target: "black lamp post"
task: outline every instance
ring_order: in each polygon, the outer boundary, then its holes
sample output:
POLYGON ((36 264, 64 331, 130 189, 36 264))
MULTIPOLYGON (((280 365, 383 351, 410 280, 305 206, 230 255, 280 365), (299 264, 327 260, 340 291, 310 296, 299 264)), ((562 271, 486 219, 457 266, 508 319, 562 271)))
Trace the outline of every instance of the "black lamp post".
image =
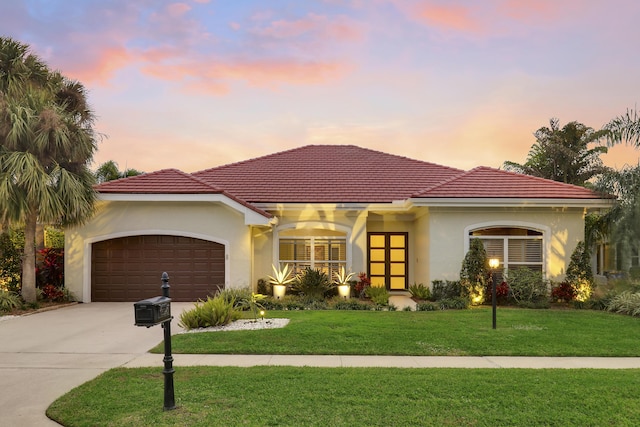
POLYGON ((496 286, 497 288, 496 277, 496 270, 499 265, 499 259, 495 258, 491 258, 489 261, 489 265, 491 270, 492 292, 492 316, 493 324, 492 322, 493 329, 496 329, 496 324, 497 296, 497 291, 496 286))

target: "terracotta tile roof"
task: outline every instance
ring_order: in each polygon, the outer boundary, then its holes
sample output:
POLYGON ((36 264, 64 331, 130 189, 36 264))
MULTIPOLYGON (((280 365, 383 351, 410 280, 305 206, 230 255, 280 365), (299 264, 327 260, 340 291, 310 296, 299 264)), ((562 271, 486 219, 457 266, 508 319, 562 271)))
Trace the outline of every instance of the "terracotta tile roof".
POLYGON ((407 199, 414 193, 461 174, 462 170, 416 160, 350 145, 310 145, 261 157, 197 172, 193 175, 213 185, 220 187, 244 200, 254 203, 286 202, 332 203, 357 203, 388 202, 407 199))
POLYGON ((414 198, 510 198, 545 199, 550 198, 573 199, 599 199, 613 197, 595 192, 583 187, 558 182, 531 176, 485 167, 478 167, 452 178, 447 181, 413 194, 414 198))
POLYGON ((113 194, 117 193, 124 194, 221 194, 234 201, 268 218, 272 217, 272 215, 229 193, 214 185, 207 183, 196 177, 176 169, 166 169, 154 172, 107 182, 100 184, 95 187, 98 192, 104 194, 113 194))
POLYGON ((611 198, 581 187, 486 167, 478 167, 467 172, 457 169, 349 145, 311 145, 189 174, 173 168, 100 184, 95 188, 101 193, 156 194, 222 194, 262 214, 252 203, 385 203, 412 198, 461 198, 596 199, 611 198))
POLYGON ((131 177, 105 182, 96 186, 96 190, 101 193, 123 193, 146 194, 212 194, 223 193, 222 189, 186 173, 176 169, 166 169, 131 177))

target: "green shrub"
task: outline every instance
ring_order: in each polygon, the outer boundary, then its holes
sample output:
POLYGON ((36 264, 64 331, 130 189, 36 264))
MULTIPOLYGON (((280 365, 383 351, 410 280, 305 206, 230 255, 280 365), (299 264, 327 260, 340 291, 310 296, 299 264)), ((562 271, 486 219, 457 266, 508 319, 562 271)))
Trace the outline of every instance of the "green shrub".
POLYGON ((530 301, 520 301, 516 303, 516 306, 520 308, 535 309, 546 309, 550 308, 550 302, 546 299, 543 298, 541 299, 530 301))
POLYGON ((309 300, 320 300, 324 299, 326 294, 334 287, 326 273, 318 269, 313 269, 307 266, 296 278, 293 282, 291 289, 294 295, 299 295, 303 296, 309 300))
POLYGON ((232 298, 229 302, 233 303, 233 308, 243 310, 248 310, 252 313, 254 320, 257 320, 261 310, 265 309, 264 305, 262 304, 266 297, 262 294, 250 292, 248 299, 243 293, 242 298, 239 302, 233 299, 232 298))
POLYGON ((442 310, 449 309, 466 309, 469 307, 470 303, 469 299, 465 297, 456 297, 446 298, 439 301, 439 305, 442 310))
POLYGON ((591 259, 589 251, 585 248, 584 241, 579 241, 571 256, 566 275, 566 281, 572 286, 576 293, 575 298, 578 301, 587 301, 591 296, 593 292, 594 280, 591 264, 591 259))
POLYGON ((544 280, 541 272, 530 269, 526 267, 519 267, 508 272, 507 281, 510 291, 511 298, 518 304, 525 302, 536 302, 548 298, 548 289, 547 284, 544 280))
POLYGON ((480 304, 484 302, 485 294, 484 296, 488 272, 488 261, 486 251, 481 240, 477 238, 470 240, 470 247, 463 261, 460 272, 461 296, 468 297, 472 304, 480 304))
POLYGON ((461 296, 461 288, 460 281, 449 281, 435 280, 432 282, 431 299, 433 301, 438 301, 443 299, 459 297, 461 296))
POLYGON ((416 311, 435 311, 439 309, 439 308, 438 304, 431 302, 421 302, 416 304, 416 311))
POLYGON ((419 284, 414 283, 414 284, 409 286, 409 291, 413 298, 420 300, 429 300, 431 297, 431 293, 430 288, 421 283, 419 284))
POLYGON ((307 301, 304 301, 303 299, 304 309, 311 310, 324 310, 328 309, 328 305, 326 301, 323 300, 311 299, 307 301))
POLYGON ((21 307, 22 305, 22 301, 19 295, 15 293, 10 291, 0 290, 0 312, 8 312, 21 307))
POLYGON ((364 303, 356 299, 351 298, 349 299, 339 299, 332 305, 333 309, 338 310, 369 310, 372 308, 370 304, 364 303))
POLYGON ((373 303, 380 306, 384 306, 388 305, 389 297, 389 293, 385 287, 375 287, 371 286, 366 289, 366 296, 371 299, 373 303))
POLYGON ((608 311, 635 316, 640 316, 640 293, 636 292, 625 291, 613 297, 612 297, 608 304, 607 309, 608 311))
POLYGON ((239 313, 234 307, 234 301, 225 301, 225 299, 220 297, 208 297, 206 301, 200 301, 195 304, 193 309, 184 311, 180 316, 179 325, 186 329, 203 328, 226 325, 239 318, 239 313))
POLYGON ((631 280, 635 281, 639 281, 640 279, 640 266, 634 266, 629 269, 629 276, 631 280))
POLYGON ((44 244, 46 248, 64 249, 64 241, 65 239, 64 232, 56 228, 50 226, 44 227, 44 244))
POLYGON ((12 232, 6 231, 0 234, 0 290, 11 291, 9 292, 19 293, 21 288, 21 270, 22 248, 12 232))
POLYGON ((258 293, 265 295, 272 295, 273 293, 272 287, 271 285, 267 280, 263 279, 259 279, 257 282, 257 289, 258 293))
POLYGON ((223 299, 226 303, 234 302, 234 308, 242 310, 250 310, 250 302, 252 298, 252 291, 247 287, 243 288, 232 288, 220 289, 215 293, 214 297, 219 297, 223 299))

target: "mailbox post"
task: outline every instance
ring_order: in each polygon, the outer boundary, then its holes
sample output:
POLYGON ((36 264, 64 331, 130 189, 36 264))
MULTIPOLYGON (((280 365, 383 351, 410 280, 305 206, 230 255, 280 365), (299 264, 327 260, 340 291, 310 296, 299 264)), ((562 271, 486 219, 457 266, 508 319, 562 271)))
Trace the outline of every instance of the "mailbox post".
MULTIPOLYGON (((171 329, 170 331, 171 317, 168 320, 162 323, 162 327, 164 330, 164 348, 165 354, 163 359, 164 363, 164 367, 163 371, 164 377, 164 410, 171 410, 175 409, 174 387, 173 374, 175 371, 172 365, 173 361, 171 345, 171 329)), ((163 272, 161 280, 162 280, 162 291, 163 297, 169 299, 169 277, 167 273, 163 272)))
POLYGON ((161 324, 164 331, 164 350, 165 350, 163 375, 164 373, 164 410, 171 410, 175 409, 175 404, 173 374, 175 371, 173 367, 173 359, 171 351, 171 335, 170 324, 172 319, 170 306, 171 300, 169 296, 169 275, 165 272, 161 276, 162 284, 162 296, 155 297, 139 301, 134 303, 135 325, 138 326, 150 327, 161 324))

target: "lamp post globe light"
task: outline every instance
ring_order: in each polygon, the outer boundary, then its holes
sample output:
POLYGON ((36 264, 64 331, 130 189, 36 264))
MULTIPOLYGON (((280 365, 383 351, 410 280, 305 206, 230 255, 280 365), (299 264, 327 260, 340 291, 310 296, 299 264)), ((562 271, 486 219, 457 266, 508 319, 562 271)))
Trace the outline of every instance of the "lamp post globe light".
POLYGON ((497 306, 496 271, 500 263, 498 258, 491 258, 489 261, 489 266, 491 270, 492 292, 492 321, 493 321, 492 325, 493 329, 496 329, 496 308, 497 306))

